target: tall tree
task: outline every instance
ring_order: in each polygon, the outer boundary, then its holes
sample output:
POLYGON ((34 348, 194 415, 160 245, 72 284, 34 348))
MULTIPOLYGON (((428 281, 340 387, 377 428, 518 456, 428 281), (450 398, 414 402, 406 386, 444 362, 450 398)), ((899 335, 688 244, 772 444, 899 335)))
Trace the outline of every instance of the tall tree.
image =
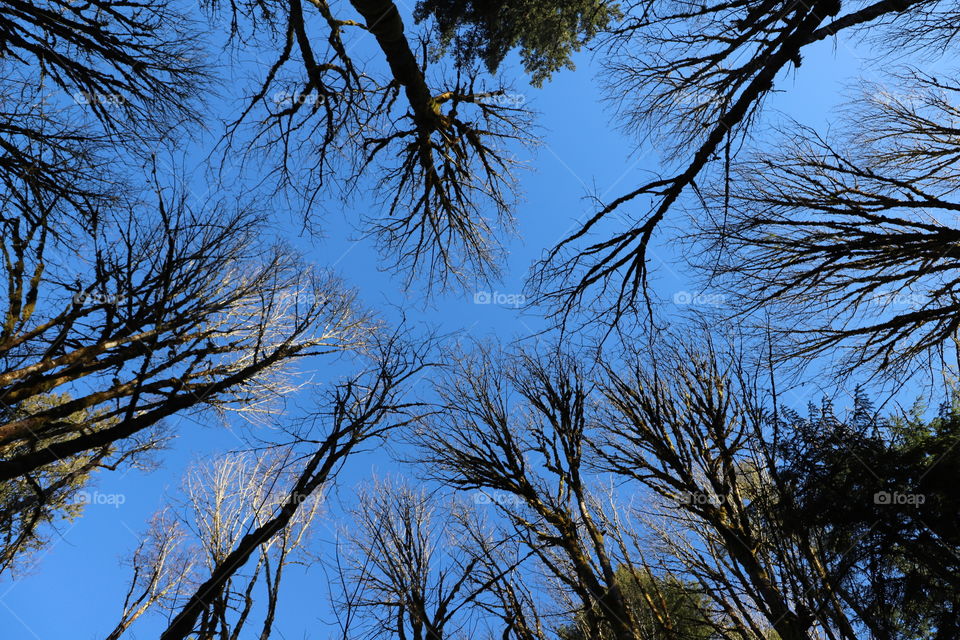
POLYGON ((210 77, 203 64, 202 32, 191 15, 174 3, 58 2, 8 4, 1 8, 4 107, 0 112, 0 227, 4 308, 0 326, 0 399, 6 408, 0 428, 0 479, 6 481, 49 472, 61 461, 87 456, 94 465, 110 465, 144 445, 136 439, 171 415, 198 407, 237 408, 252 414, 269 396, 296 387, 279 372, 293 358, 354 345, 364 318, 351 309, 352 293, 328 275, 302 266, 294 252, 261 240, 263 217, 242 195, 196 203, 158 170, 154 152, 185 134, 184 125, 199 121, 201 100, 210 77), (64 402, 43 403, 55 394, 64 402))
MULTIPOLYGON (((859 559, 873 555, 875 567, 885 566, 892 586, 912 563, 911 579, 922 581, 929 592, 944 593, 950 582, 936 569, 918 564, 932 550, 915 519, 885 516, 879 503, 864 504, 868 490, 899 491, 923 474, 952 441, 948 428, 925 449, 883 461, 883 455, 861 458, 837 447, 832 460, 843 465, 835 487, 855 502, 847 509, 824 510, 823 504, 841 500, 831 489, 820 502, 806 500, 831 482, 820 471, 829 459, 804 450, 787 456, 786 442, 814 445, 831 419, 813 426, 777 418, 757 379, 757 373, 735 349, 704 343, 651 343, 602 360, 592 369, 568 353, 526 351, 494 356, 483 350, 472 356, 458 355, 450 377, 440 387, 443 408, 415 431, 424 475, 452 489, 483 492, 503 524, 494 539, 518 541, 532 554, 523 571, 546 577, 555 585, 553 605, 525 600, 525 620, 547 620, 559 609, 575 616, 582 637, 641 638, 656 632, 670 638, 692 620, 672 606, 686 601, 682 611, 700 611, 687 630, 706 638, 811 640, 820 637, 853 640, 883 627, 882 610, 865 604, 872 589, 893 594, 859 559), (888 541, 912 550, 883 552, 859 537, 871 531, 884 516, 892 529, 888 541), (801 490, 798 464, 810 463, 809 486, 801 490), (864 477, 877 473, 876 487, 864 477)), ((944 611, 917 613, 918 595, 901 610, 888 598, 886 610, 929 623, 949 636, 951 619, 944 611)), ((951 503, 938 499, 929 516, 940 524, 951 503)), ((866 453, 883 441, 862 441, 866 453)), ((944 539, 940 554, 953 549, 944 539)), ((852 432, 844 442, 858 442, 852 432)))
MULTIPOLYGON (((286 475, 291 478, 286 489, 280 488, 270 495, 278 497, 257 511, 253 519, 241 514, 242 534, 219 542, 206 575, 179 605, 179 609, 160 636, 162 640, 183 640, 198 632, 202 634, 227 627, 221 622, 224 598, 228 598, 235 576, 254 558, 287 539, 303 520, 320 491, 334 479, 349 457, 363 447, 383 440, 388 432, 416 417, 419 412, 418 405, 406 399, 407 386, 428 364, 429 347, 418 345, 410 349, 395 338, 380 343, 372 368, 338 384, 329 394, 328 403, 311 416, 303 429, 296 430, 297 438, 293 445, 304 450, 299 464, 286 475)), ((268 595, 268 610, 264 630, 265 638, 269 635, 277 595, 272 592, 268 595)))
POLYGON ((579 308, 589 310, 612 323, 639 307, 647 294, 647 251, 663 221, 687 203, 700 210, 701 186, 714 175, 723 179, 728 160, 749 143, 749 135, 762 113, 765 100, 789 71, 804 73, 801 59, 809 47, 831 37, 867 37, 878 53, 901 54, 905 42, 915 51, 938 57, 951 44, 955 32, 949 22, 954 10, 948 3, 892 0, 850 3, 831 0, 812 2, 745 0, 700 3, 639 1, 622 3, 624 18, 609 28, 603 57, 608 68, 607 92, 627 128, 646 139, 649 133, 665 151, 662 175, 600 206, 587 221, 547 253, 532 287, 564 316, 579 308), (640 209, 626 226, 612 219, 613 214, 637 205, 640 209))
POLYGON ((776 141, 732 162, 730 182, 709 189, 715 214, 700 228, 700 240, 713 247, 718 259, 705 266, 724 283, 736 288, 746 310, 763 307, 775 321, 772 329, 790 334, 809 356, 845 350, 848 371, 867 364, 896 372, 910 369, 913 364, 950 356, 958 330, 956 256, 960 231, 955 227, 958 147, 952 133, 959 110, 953 103, 960 87, 919 72, 890 78, 888 87, 870 83, 848 107, 849 120, 838 124, 829 137, 798 125, 777 135, 776 141))
POLYGON ((789 489, 773 514, 798 536, 805 530, 817 530, 820 546, 828 553, 833 584, 848 608, 859 613, 858 620, 872 637, 897 639, 948 638, 960 633, 960 612, 957 608, 960 536, 955 516, 960 505, 950 476, 958 463, 955 447, 959 439, 957 409, 948 402, 932 420, 919 405, 904 415, 880 417, 862 392, 856 395, 854 409, 848 416, 835 417, 829 404, 812 409, 807 417, 784 411, 785 436, 779 448, 780 474, 789 489))
POLYGON ((8 304, 0 337, 0 397, 6 405, 34 410, 8 415, 0 428, 0 479, 10 480, 72 455, 110 450, 172 415, 196 407, 234 408, 252 415, 268 400, 297 386, 279 373, 281 366, 294 358, 342 349, 356 344, 366 320, 352 308, 353 294, 332 277, 303 267, 288 249, 263 244, 257 236, 260 225, 256 212, 214 206, 197 212, 188 205, 185 195, 157 190, 153 207, 145 204, 88 229, 74 229, 60 236, 48 230, 49 218, 5 220, 5 274, 8 304), (49 406, 27 401, 53 393, 70 393, 71 400, 49 406))
MULTIPOLYGON (((246 532, 264 523, 283 502, 287 485, 296 477, 291 462, 293 450, 276 449, 262 453, 242 452, 224 455, 213 460, 192 465, 183 481, 184 502, 180 505, 168 504, 153 517, 150 528, 129 562, 133 574, 120 620, 107 640, 120 639, 139 618, 149 611, 170 615, 176 613, 183 604, 184 595, 196 588, 206 574, 222 563, 246 532)), ((316 493, 306 498, 282 530, 259 545, 254 561, 228 579, 221 590, 212 596, 197 625, 197 635, 201 638, 237 638, 246 629, 255 627, 261 639, 272 636, 283 577, 290 564, 302 559, 311 531, 311 526, 323 507, 322 494, 316 493), (262 600, 255 594, 266 593, 262 600)))
POLYGON ((471 514, 471 505, 452 501, 442 504, 436 497, 398 482, 385 480, 361 490, 359 500, 337 552, 337 564, 343 593, 337 599, 336 605, 345 637, 402 638, 437 640, 460 637, 467 631, 475 637, 488 634, 506 638, 530 638, 515 611, 503 606, 500 597, 506 593, 517 594, 511 581, 518 561, 508 559, 510 546, 492 540, 483 521, 471 514), (493 588, 497 584, 503 585, 506 591, 493 588))
POLYGON ((541 360, 533 353, 506 354, 482 347, 474 354, 456 354, 448 376, 440 381, 438 391, 444 409, 417 432, 421 463, 432 478, 451 488, 484 492, 504 497, 492 501, 511 533, 532 552, 552 580, 569 593, 572 609, 582 612, 589 637, 595 637, 603 621, 609 622, 614 639, 637 640, 630 610, 616 577, 616 542, 608 538, 602 511, 584 475, 584 437, 591 410, 590 383, 580 362, 563 354, 549 354, 541 360))
POLYGON ((497 235, 510 230, 516 160, 509 145, 523 145, 529 138, 529 117, 522 105, 499 99, 505 91, 499 86, 484 87, 476 72, 465 69, 451 77, 428 73, 427 44, 418 45, 406 28, 397 5, 389 0, 356 0, 345 6, 289 0, 266 9, 263 2, 248 0, 223 6, 217 1, 206 3, 220 14, 230 15, 230 37, 234 43, 250 46, 261 41, 263 31, 273 35, 263 46, 272 63, 252 91, 246 107, 228 129, 226 149, 260 159, 266 148, 280 187, 293 189, 309 224, 316 219, 317 202, 327 187, 350 193, 373 184, 372 194, 383 206, 384 215, 370 215, 361 226, 377 239, 387 261, 409 276, 422 275, 429 285, 464 284, 497 274, 501 253, 497 235), (348 37, 363 38, 379 52, 375 62, 359 66, 344 43, 348 37), (253 137, 243 135, 246 122, 252 122, 253 137), (339 169, 336 182, 329 179, 331 166, 339 169))

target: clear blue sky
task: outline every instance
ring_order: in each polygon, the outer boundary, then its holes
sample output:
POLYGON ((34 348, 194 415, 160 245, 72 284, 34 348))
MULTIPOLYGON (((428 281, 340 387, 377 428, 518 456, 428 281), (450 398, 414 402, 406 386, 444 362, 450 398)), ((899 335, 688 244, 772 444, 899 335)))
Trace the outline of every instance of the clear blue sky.
MULTIPOLYGON (((151 473, 102 473, 91 490, 125 496, 123 505, 91 505, 79 520, 64 526, 48 549, 37 555, 33 574, 14 583, 0 581, 0 640, 101 639, 117 622, 129 574, 119 561, 133 550, 149 516, 159 507, 166 492, 175 490, 185 466, 195 458, 241 445, 234 435, 221 427, 174 420, 179 436, 169 451, 161 454, 162 468, 151 473)), ((593 210, 584 196, 592 192, 609 199, 639 184, 644 172, 658 169, 655 149, 632 149, 632 141, 619 133, 601 97, 595 77, 597 67, 588 56, 580 55, 575 72, 563 71, 541 89, 532 88, 518 75, 514 87, 537 112, 544 143, 530 158, 531 170, 520 176, 523 199, 515 213, 520 237, 510 243, 509 262, 503 280, 492 289, 504 295, 520 294, 530 264, 593 210)), ((404 308, 412 322, 429 322, 444 331, 504 340, 526 337, 545 326, 535 314, 502 306, 474 304, 474 292, 459 292, 424 302, 420 291, 405 292, 401 281, 377 270, 377 257, 370 242, 350 240, 357 235, 349 223, 372 204, 360 200, 350 212, 327 214, 324 240, 298 236, 298 229, 280 213, 277 234, 292 237, 314 263, 333 267, 358 290, 364 303, 395 318, 395 308, 404 308)), ((769 105, 816 125, 823 122, 831 106, 839 101, 840 80, 861 69, 861 62, 848 44, 824 42, 806 56, 800 71, 779 81, 783 91, 769 105)), ((324 639, 336 632, 328 628, 327 587, 322 569, 307 571, 295 569, 285 580, 276 637, 324 639)), ((680 275, 680 259, 661 243, 654 249, 657 293, 665 299, 693 286, 680 275)), ((382 475, 394 467, 381 454, 352 459, 339 480, 339 490, 348 496, 356 484, 366 481, 374 471, 382 475)), ((321 520, 314 543, 320 552, 328 551, 332 533, 341 519, 334 499, 321 520)), ((145 618, 130 637, 155 638, 163 627, 161 619, 145 618)), ((343 371, 339 364, 319 364, 314 378, 321 381, 343 371)), ((197 148, 187 162, 202 163, 202 157, 197 148)), ((231 105, 225 100, 222 116, 229 118, 231 105)), ((205 189, 202 182, 192 185, 197 192, 205 189)), ((328 209, 336 213, 340 207, 333 202, 328 209)))

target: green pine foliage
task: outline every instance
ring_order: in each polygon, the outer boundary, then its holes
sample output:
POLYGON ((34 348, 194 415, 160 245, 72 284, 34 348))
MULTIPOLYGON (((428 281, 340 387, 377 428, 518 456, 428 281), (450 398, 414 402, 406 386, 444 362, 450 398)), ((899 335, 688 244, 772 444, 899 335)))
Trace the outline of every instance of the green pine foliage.
MULTIPOLYGON (((644 570, 634 571, 621 565, 616 574, 617 582, 631 608, 635 623, 639 629, 639 636, 651 640, 669 640, 677 638, 688 640, 710 640, 715 638, 709 599, 692 583, 687 583, 671 576, 660 577, 644 570)), ((561 640, 589 640, 584 630, 585 615, 580 614, 576 623, 559 628, 558 633, 561 640)), ((608 624, 601 622, 601 635, 597 640, 606 640, 613 637, 608 624)), ((602 604, 596 608, 602 612, 602 604)))
POLYGON ((869 621, 867 632, 901 640, 919 640, 960 631, 959 611, 954 603, 960 602, 960 534, 960 489, 955 477, 960 459, 960 415, 954 402, 947 403, 932 420, 920 403, 897 417, 880 417, 862 391, 857 390, 853 412, 845 419, 837 419, 829 402, 812 410, 806 418, 788 412, 782 417, 790 437, 782 444, 780 478, 789 486, 788 497, 776 512, 789 531, 819 531, 819 540, 836 561, 827 569, 848 598, 862 611, 861 620, 869 621))
POLYGON ((419 22, 433 17, 440 32, 444 52, 453 51, 460 65, 480 61, 493 73, 511 50, 519 49, 523 65, 535 85, 539 86, 555 72, 565 67, 573 69, 571 56, 620 14, 618 3, 601 0, 548 1, 538 0, 473 0, 466 2, 447 0, 420 0, 414 15, 419 22))
MULTIPOLYGON (((80 516, 86 503, 82 493, 90 482, 91 474, 103 456, 103 452, 90 452, 65 458, 41 468, 34 472, 0 484, 0 570, 22 571, 27 569, 32 554, 46 545, 59 526, 69 522, 80 516)), ((68 394, 48 394, 28 399, 16 407, 4 409, 4 422, 15 420, 72 400, 68 394)), ((38 444, 21 442, 0 450, 0 457, 6 458, 20 455, 38 444)), ((66 423, 83 425, 87 419, 86 412, 78 412, 67 418, 66 423)), ((64 435, 43 441, 46 445, 71 436, 64 435)))

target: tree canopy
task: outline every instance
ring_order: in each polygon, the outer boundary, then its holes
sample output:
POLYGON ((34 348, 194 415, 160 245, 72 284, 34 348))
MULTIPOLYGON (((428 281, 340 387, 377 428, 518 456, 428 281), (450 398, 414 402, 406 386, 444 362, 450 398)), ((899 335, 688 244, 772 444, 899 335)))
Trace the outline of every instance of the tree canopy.
MULTIPOLYGON (((419 0, 413 7, 389 0, 15 1, 0 10, 0 581, 71 570, 55 551, 76 527, 93 526, 95 542, 76 552, 103 552, 116 530, 135 537, 118 578, 105 564, 71 597, 109 599, 116 615, 69 619, 69 633, 93 637, 234 640, 310 634, 353 639, 648 640, 949 640, 960 636, 960 490, 960 316, 957 83, 948 69, 960 26, 960 11, 947 0, 546 0, 419 0), (832 44, 881 60, 842 77, 823 60, 832 44), (525 204, 526 167, 547 169, 550 155, 563 172, 525 204), (821 98, 799 95, 811 75, 830 87, 833 112, 812 114, 821 98), (580 156, 616 174, 595 189, 574 168, 580 156), (583 209, 556 201, 572 183, 588 191, 583 209)), ((8 604, 0 601, 30 633, 59 604, 53 591, 23 617, 8 604)))

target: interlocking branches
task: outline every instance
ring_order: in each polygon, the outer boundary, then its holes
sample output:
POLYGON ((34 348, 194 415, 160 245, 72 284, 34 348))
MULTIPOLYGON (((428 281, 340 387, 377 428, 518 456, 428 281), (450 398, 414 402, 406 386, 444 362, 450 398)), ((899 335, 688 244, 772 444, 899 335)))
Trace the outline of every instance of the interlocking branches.
POLYGON ((191 210, 183 196, 158 190, 154 203, 131 203, 132 209, 89 230, 77 230, 66 245, 47 233, 48 220, 3 219, 3 264, 7 303, 0 335, 0 401, 10 408, 35 407, 25 415, 9 415, 0 428, 0 478, 9 479, 83 451, 104 451, 179 411, 204 407, 241 409, 252 417, 293 386, 278 373, 283 365, 299 357, 352 347, 362 342, 367 320, 352 308, 352 295, 334 278, 307 270, 290 251, 258 241, 258 215, 216 204, 199 211, 191 210), (71 394, 70 400, 42 407, 29 402, 52 392, 71 394))
POLYGON ((430 99, 434 113, 425 123, 417 122, 417 116, 408 114, 394 121, 393 131, 385 137, 368 138, 363 141, 365 157, 364 168, 383 158, 400 159, 395 166, 381 164, 379 190, 386 195, 386 216, 369 220, 369 225, 386 254, 394 257, 396 267, 409 269, 410 278, 416 274, 425 275, 428 286, 445 284, 449 278, 464 286, 477 277, 482 280, 496 275, 502 257, 495 236, 510 230, 514 170, 518 162, 501 146, 507 142, 524 143, 523 126, 528 123, 524 109, 498 104, 497 99, 504 91, 476 92, 472 86, 458 87, 430 99), (461 113, 468 109, 476 113, 473 119, 465 119, 461 113))
MULTIPOLYGON (((471 517, 468 506, 454 504, 446 511, 424 491, 386 481, 362 491, 351 527, 338 558, 345 593, 338 605, 346 636, 372 638, 422 638, 430 640, 459 637, 466 632, 477 638, 486 632, 482 612, 500 609, 494 584, 507 581, 516 564, 505 561, 502 545, 491 542, 480 522, 471 517)), ((490 637, 526 638, 518 628, 504 631, 490 630, 490 637)), ((506 613, 503 620, 513 619, 506 613)))
POLYGON ((591 412, 590 391, 583 367, 572 358, 560 354, 540 360, 532 353, 495 354, 482 350, 474 356, 457 356, 458 364, 439 390, 445 406, 443 412, 419 429, 417 440, 422 448, 421 461, 430 474, 448 486, 493 494, 491 501, 506 520, 517 540, 524 544, 561 589, 571 594, 575 607, 585 618, 589 637, 596 637, 603 621, 609 624, 617 640, 635 640, 637 631, 631 621, 632 614, 615 579, 616 562, 599 513, 585 477, 584 436, 591 412))
MULTIPOLYGON (((454 489, 480 491, 504 523, 493 539, 517 541, 532 555, 533 574, 546 575, 566 597, 567 620, 577 621, 571 637, 632 639, 695 629, 698 637, 734 638, 808 640, 818 636, 854 640, 865 620, 840 585, 862 578, 836 546, 824 546, 821 528, 796 528, 780 516, 792 505, 792 485, 783 478, 779 444, 787 434, 765 406, 754 371, 732 346, 721 350, 706 341, 697 344, 660 342, 601 361, 594 375, 570 354, 524 352, 498 356, 483 350, 470 357, 459 355, 457 368, 439 388, 445 408, 418 428, 417 439, 428 475, 454 489), (691 618, 682 618, 667 602, 669 594, 684 596, 691 618), (607 483, 598 477, 597 471, 612 475, 607 483)), ((539 620, 548 614, 542 602, 533 608, 539 620)))
POLYGON ((782 639, 807 640, 825 633, 828 638, 856 639, 852 621, 858 615, 840 603, 833 568, 839 560, 820 548, 815 530, 788 531, 771 514, 776 505, 790 501, 790 493, 779 476, 774 444, 782 437, 755 393, 756 380, 737 355, 683 344, 652 353, 628 355, 626 366, 607 366, 601 389, 605 402, 594 443, 601 468, 641 484, 660 497, 662 506, 641 516, 652 531, 668 567, 673 564, 685 578, 696 580, 737 632, 732 637, 766 638, 758 619, 761 615, 782 639))
POLYGON ((952 101, 959 89, 922 75, 914 75, 901 94, 870 87, 868 96, 852 108, 857 124, 828 140, 809 129, 799 128, 801 142, 782 141, 777 150, 758 153, 733 165, 728 219, 709 228, 707 234, 714 246, 727 252, 717 268, 753 307, 764 304, 791 320, 782 329, 793 333, 799 316, 808 316, 815 328, 799 330, 803 353, 818 354, 843 344, 850 347, 849 369, 868 362, 895 371, 919 357, 940 351, 957 334, 960 287, 956 264, 960 231, 954 225, 960 206, 955 197, 960 180, 956 165, 960 152, 956 144, 959 111, 952 101))
POLYGON ((207 76, 200 62, 202 54, 197 31, 191 20, 171 2, 120 2, 97 0, 80 4, 64 0, 45 2, 6 2, 0 9, 0 54, 10 75, 5 80, 30 86, 40 73, 43 82, 49 82, 64 92, 64 97, 76 97, 111 132, 127 132, 134 130, 160 132, 195 113, 192 102, 207 76))
POLYGON ((610 89, 617 102, 629 130, 652 127, 670 159, 681 164, 677 173, 651 181, 603 206, 577 231, 560 242, 543 260, 534 288, 549 302, 564 316, 578 306, 592 304, 612 324, 634 308, 641 294, 646 295, 647 251, 656 229, 687 191, 696 190, 696 183, 724 148, 746 134, 778 77, 790 66, 800 66, 803 48, 845 28, 859 27, 901 11, 921 11, 922 2, 881 2, 844 14, 837 0, 813 2, 739 1, 712 4, 636 2, 622 25, 611 37, 610 89), (577 245, 595 233, 608 234, 601 223, 632 201, 643 198, 650 202, 645 214, 627 230, 614 230, 609 237, 591 240, 583 248, 577 245), (596 291, 595 302, 587 293, 596 291))
MULTIPOLYGON (((475 73, 465 79, 428 81, 426 73, 426 42, 420 55, 415 55, 396 5, 386 0, 351 2, 362 22, 336 15, 326 2, 312 2, 304 8, 298 0, 289 0, 266 18, 276 36, 269 45, 279 51, 242 114, 230 129, 229 140, 234 143, 240 123, 252 118, 257 107, 266 112, 250 143, 251 160, 268 150, 280 159, 274 167, 280 186, 292 188, 304 198, 307 223, 328 180, 331 167, 342 164, 351 176, 340 185, 347 194, 374 176, 373 194, 385 211, 364 216, 364 229, 376 239, 385 256, 407 276, 424 275, 428 286, 444 286, 450 279, 462 284, 494 274, 500 258, 496 234, 510 230, 515 162, 511 147, 529 142, 528 111, 501 98, 503 90, 475 89, 475 73), (359 67, 348 51, 351 40, 373 36, 385 67, 359 67)), ((259 12, 261 2, 246 2, 237 7, 251 15, 259 12)))
MULTIPOLYGON (((278 188, 289 187, 305 197, 304 214, 309 213, 345 141, 358 131, 366 129, 375 114, 368 103, 368 92, 377 89, 362 69, 356 67, 347 51, 354 32, 366 30, 360 22, 338 19, 328 3, 314 0, 305 8, 300 0, 268 4, 259 0, 229 3, 230 42, 242 52, 252 49, 271 61, 238 115, 228 122, 224 154, 242 156, 261 166, 263 157, 277 158, 266 163, 276 177, 278 188), (253 131, 251 138, 242 137, 241 124, 252 123, 253 131)), ((205 2, 215 17, 224 12, 219 1, 205 2)))
POLYGON ((199 101, 210 82, 196 25, 171 2, 54 1, 42 2, 9 2, 0 7, 0 56, 3 60, 0 86, 0 197, 5 217, 21 216, 34 225, 38 219, 49 218, 48 230, 55 235, 71 224, 96 224, 104 208, 112 207, 129 194, 130 176, 123 168, 176 137, 183 124, 198 122, 199 101))
POLYGON ((262 515, 243 529, 243 534, 222 548, 223 554, 216 557, 208 577, 194 590, 161 636, 161 640, 183 640, 198 630, 197 626, 217 617, 216 607, 234 577, 260 549, 268 549, 277 540, 289 535, 289 528, 309 505, 317 492, 334 479, 350 455, 367 443, 380 440, 392 429, 418 417, 418 405, 405 399, 408 385, 427 365, 427 347, 408 348, 392 337, 378 346, 377 361, 371 369, 339 384, 330 395, 328 406, 322 408, 313 418, 320 434, 299 444, 312 446, 312 451, 306 454, 304 465, 293 472, 294 480, 286 492, 280 491, 281 499, 262 510, 262 515))

